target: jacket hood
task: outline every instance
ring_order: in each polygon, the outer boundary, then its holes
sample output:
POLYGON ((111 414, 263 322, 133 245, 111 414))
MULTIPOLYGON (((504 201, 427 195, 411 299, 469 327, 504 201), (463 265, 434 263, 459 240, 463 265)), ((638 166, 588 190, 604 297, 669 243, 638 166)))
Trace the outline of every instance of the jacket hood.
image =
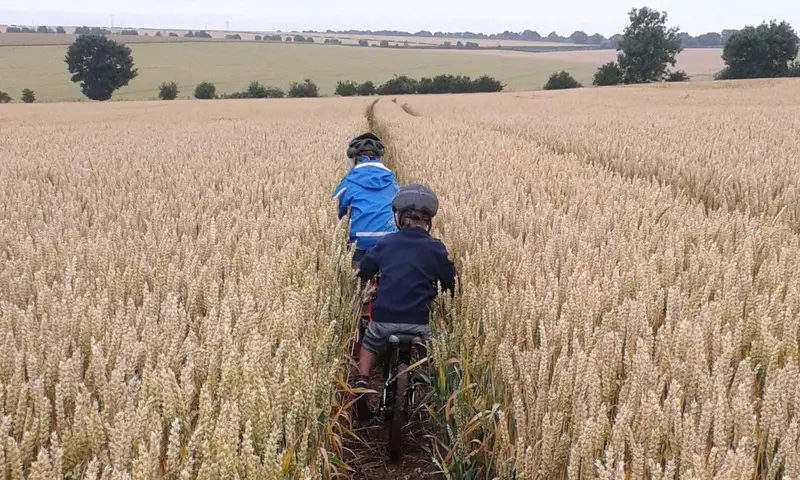
POLYGON ((347 176, 347 180, 365 189, 374 190, 381 190, 387 188, 395 182, 395 178, 394 173, 379 161, 362 162, 357 165, 348 172, 347 176))

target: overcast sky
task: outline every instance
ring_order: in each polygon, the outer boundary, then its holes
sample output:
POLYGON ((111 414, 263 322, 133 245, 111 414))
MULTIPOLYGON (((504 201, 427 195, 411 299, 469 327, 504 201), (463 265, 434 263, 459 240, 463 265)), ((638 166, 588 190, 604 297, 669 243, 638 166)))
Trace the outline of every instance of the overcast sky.
POLYGON ((29 24, 110 26, 112 13, 115 26, 223 30, 228 20, 232 30, 258 30, 393 29, 397 30, 466 31, 493 33, 505 30, 520 31, 529 28, 544 35, 554 30, 566 36, 576 30, 583 30, 590 34, 597 32, 607 36, 621 32, 627 22, 627 11, 632 7, 646 5, 668 12, 670 23, 693 35, 751 24, 773 19, 789 21, 800 33, 800 0, 668 0, 640 4, 627 0, 583 0, 535 2, 520 0, 393 0, 138 0, 121 3, 96 0, 28 0, 14 10, 6 10, 10 5, 0 7, 0 24, 29 24))

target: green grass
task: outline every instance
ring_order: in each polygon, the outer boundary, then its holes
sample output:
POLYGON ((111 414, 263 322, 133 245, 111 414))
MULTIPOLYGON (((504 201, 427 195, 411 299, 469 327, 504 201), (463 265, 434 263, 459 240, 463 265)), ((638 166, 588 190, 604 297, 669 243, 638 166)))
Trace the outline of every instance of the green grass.
MULTIPOLYGON (((264 84, 286 88, 292 82, 310 78, 315 81, 323 95, 333 94, 337 80, 373 81, 379 83, 391 78, 393 74, 406 74, 414 77, 431 76, 442 73, 461 74, 473 76, 488 74, 506 83, 506 90, 532 90, 542 88, 550 73, 563 69, 570 71, 579 81, 591 83, 591 76, 596 67, 586 63, 572 63, 511 56, 472 53, 336 46, 259 43, 148 43, 130 45, 139 75, 127 86, 115 93, 114 99, 140 100, 156 98, 158 84, 167 81, 176 81, 181 88, 180 97, 190 96, 198 82, 207 81, 215 83, 218 94, 244 90, 250 81, 257 80, 264 84)), ((16 99, 23 88, 33 88, 39 101, 58 101, 84 98, 77 85, 70 82, 64 61, 67 46, 0 46, 0 91, 6 91, 16 99)))

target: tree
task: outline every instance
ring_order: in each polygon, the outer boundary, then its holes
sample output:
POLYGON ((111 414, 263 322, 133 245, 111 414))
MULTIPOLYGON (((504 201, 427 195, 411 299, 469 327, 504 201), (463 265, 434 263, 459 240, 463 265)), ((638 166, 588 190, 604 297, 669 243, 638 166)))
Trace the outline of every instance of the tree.
POLYGON ((319 96, 318 87, 313 81, 309 79, 305 79, 303 83, 293 82, 290 87, 288 92, 288 96, 292 98, 302 98, 317 97, 319 96))
POLYGON ((677 27, 666 28, 666 24, 668 17, 666 12, 661 12, 645 7, 639 9, 633 8, 629 13, 630 24, 626 27, 618 47, 623 52, 617 56, 619 64, 624 73, 624 83, 644 83, 661 80, 665 75, 668 63, 674 67, 676 62, 675 56, 683 50, 677 27))
POLYGON ((602 44, 604 40, 606 40, 604 36, 598 33, 596 33, 587 38, 587 43, 593 45, 600 45, 602 44))
POLYGON ((138 75, 138 71, 134 66, 130 48, 102 36, 90 35, 80 35, 68 49, 65 59, 69 72, 73 74, 71 78, 71 82, 81 82, 81 90, 89 99, 101 101, 110 99, 114 91, 126 85, 138 75))
POLYGON ((623 73, 618 64, 612 61, 605 64, 598 68, 593 78, 593 85, 598 86, 608 86, 621 84, 623 80, 623 73))
POLYGON ((158 95, 159 99, 164 100, 173 100, 178 97, 179 92, 179 88, 176 82, 163 82, 159 87, 159 91, 158 95))
POLYGON ((1 91, 0 92, 0 104, 7 103, 11 102, 11 97, 8 93, 1 91))
POLYGON ((36 32, 42 34, 42 33, 45 34, 53 33, 53 31, 46 26, 42 25, 37 28, 36 32))
POLYGON ((749 26, 731 35, 724 47, 722 57, 726 66, 723 77, 732 79, 783 77, 788 76, 790 71, 789 63, 793 61, 798 55, 798 36, 790 25, 784 21, 777 23, 773 20, 769 24, 763 23, 757 27, 749 26))
POLYGON ((359 47, 360 46, 365 47, 369 46, 369 44, 368 40, 364 39, 360 39, 358 42, 359 47))
POLYGON ((380 43, 380 47, 381 47, 385 48, 389 46, 389 42, 386 40, 381 40, 380 43))
POLYGON ((255 35, 254 38, 255 41, 260 41, 262 40, 262 36, 260 35, 255 35))
POLYGON ((195 89, 194 94, 195 98, 200 99, 212 99, 216 98, 216 89, 214 84, 204 81, 197 85, 195 89))
POLYGON ((59 34, 66 34, 66 30, 62 26, 58 26, 56 29, 56 33, 59 34))
POLYGON ((583 85, 576 80, 566 71, 563 71, 551 74, 543 89, 546 90, 570 89, 573 88, 581 88, 583 85))
POLYGON ((25 103, 33 103, 36 101, 34 91, 30 89, 26 88, 22 90, 21 95, 21 100, 25 103))
POLYGON ((569 38, 573 43, 578 44, 585 44, 587 43, 589 38, 587 34, 585 32, 581 31, 575 31, 569 38))

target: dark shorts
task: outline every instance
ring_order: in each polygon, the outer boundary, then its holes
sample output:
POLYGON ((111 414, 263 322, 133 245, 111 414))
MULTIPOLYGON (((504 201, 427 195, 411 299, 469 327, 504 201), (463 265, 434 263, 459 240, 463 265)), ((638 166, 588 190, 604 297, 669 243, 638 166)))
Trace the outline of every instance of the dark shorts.
POLYGON ((388 344, 388 340, 391 335, 400 333, 419 336, 426 343, 430 340, 431 334, 429 325, 425 324, 414 324, 384 323, 372 321, 367 326, 362 343, 362 347, 377 356, 382 355, 386 350, 388 344))
POLYGON ((353 251, 352 263, 352 267, 355 271, 356 270, 360 267, 360 263, 366 253, 366 250, 358 249, 357 249, 353 251))

